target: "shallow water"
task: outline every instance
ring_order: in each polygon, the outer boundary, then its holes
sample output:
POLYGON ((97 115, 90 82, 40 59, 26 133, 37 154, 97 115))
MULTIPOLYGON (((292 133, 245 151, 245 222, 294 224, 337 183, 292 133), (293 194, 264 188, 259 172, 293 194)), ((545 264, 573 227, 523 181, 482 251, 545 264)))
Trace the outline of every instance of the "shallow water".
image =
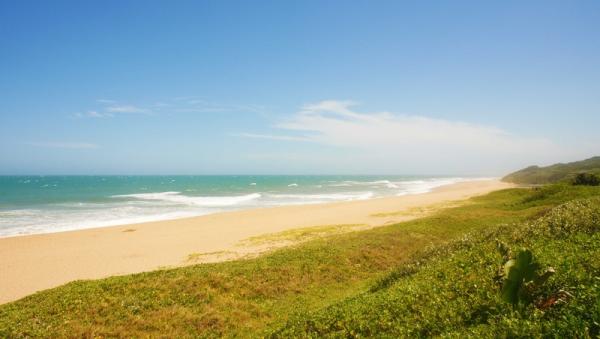
POLYGON ((196 216, 223 211, 260 207, 356 200, 360 200, 378 197, 423 193, 440 186, 475 178, 407 176, 0 176, 0 236, 9 236, 62 231, 196 216))

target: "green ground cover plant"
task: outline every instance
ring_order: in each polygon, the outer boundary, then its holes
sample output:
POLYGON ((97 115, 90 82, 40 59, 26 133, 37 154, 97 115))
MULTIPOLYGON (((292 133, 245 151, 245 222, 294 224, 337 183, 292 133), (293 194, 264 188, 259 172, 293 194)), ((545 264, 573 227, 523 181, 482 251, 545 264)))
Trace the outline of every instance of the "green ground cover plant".
POLYGON ((600 328, 600 198, 571 201, 552 209, 542 217, 515 225, 501 225, 466 236, 449 247, 441 248, 424 264, 416 263, 418 269, 407 271, 405 265, 398 269, 402 274, 394 272, 383 278, 384 284, 378 283, 380 287, 320 310, 299 315, 277 330, 270 334, 274 337, 301 336, 321 337, 326 336, 360 337, 375 335, 387 337, 416 337, 431 336, 454 337, 598 337, 600 328), (548 281, 530 289, 525 297, 494 279, 498 265, 504 263, 504 258, 495 249, 498 239, 514 250, 525 247, 532 250, 519 250, 514 264, 529 272, 522 277, 524 283, 542 277, 548 281), (541 264, 554 266, 555 275, 535 275, 541 264), (533 259, 533 252, 537 257, 537 265, 533 259), (516 307, 523 299, 528 300, 516 307))

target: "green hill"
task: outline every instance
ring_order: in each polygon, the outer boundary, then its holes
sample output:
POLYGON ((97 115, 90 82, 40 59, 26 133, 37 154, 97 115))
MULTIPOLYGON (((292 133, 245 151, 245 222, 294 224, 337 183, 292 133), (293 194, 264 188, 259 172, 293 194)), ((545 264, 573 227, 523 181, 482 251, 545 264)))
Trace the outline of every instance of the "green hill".
POLYGON ((74 282, 0 306, 0 338, 43 337, 384 337, 566 337, 595 338, 600 334, 600 232, 600 186, 549 185, 544 187, 507 189, 471 199, 461 206, 444 209, 423 218, 378 228, 314 240, 252 259, 192 266, 96 280, 74 282), (556 273, 542 284, 528 283, 523 285, 524 301, 514 305, 503 300, 502 281, 497 278, 511 251, 516 254, 523 248, 530 249, 540 270, 552 266, 556 273))
POLYGON ((600 174, 600 156, 596 156, 585 160, 568 163, 560 163, 545 167, 533 166, 528 167, 505 176, 502 180, 508 182, 520 184, 545 184, 571 180, 579 173, 587 173, 600 174))

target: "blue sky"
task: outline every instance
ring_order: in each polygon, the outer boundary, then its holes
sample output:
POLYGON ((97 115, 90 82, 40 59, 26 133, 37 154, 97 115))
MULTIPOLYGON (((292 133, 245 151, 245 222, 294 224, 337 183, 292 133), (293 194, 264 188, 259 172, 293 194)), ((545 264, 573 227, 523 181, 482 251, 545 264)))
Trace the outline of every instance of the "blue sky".
POLYGON ((0 174, 328 174, 335 173, 460 174, 497 175, 526 165, 575 160, 600 153, 600 1, 407 2, 399 1, 255 1, 71 1, 0 1, 0 174))

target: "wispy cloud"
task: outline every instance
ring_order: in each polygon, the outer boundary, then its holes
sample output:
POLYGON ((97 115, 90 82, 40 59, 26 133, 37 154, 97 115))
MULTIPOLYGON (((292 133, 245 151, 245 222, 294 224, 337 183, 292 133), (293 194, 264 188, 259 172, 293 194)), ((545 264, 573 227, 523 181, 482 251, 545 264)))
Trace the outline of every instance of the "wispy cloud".
POLYGON ((139 107, 132 105, 116 105, 112 106, 106 107, 106 111, 113 113, 144 113, 149 112, 149 110, 144 108, 139 107))
POLYGON ((111 118, 115 117, 120 114, 144 113, 147 114, 152 112, 151 109, 129 104, 122 104, 115 100, 109 99, 98 99, 94 109, 76 113, 73 116, 76 118, 94 118, 98 119, 103 118, 111 118))
MULTIPOLYGON (((407 168, 416 163, 429 167, 444 163, 446 168, 439 168, 440 173, 448 168, 461 167, 476 170, 494 169, 496 165, 506 169, 525 164, 553 161, 569 154, 569 150, 546 138, 518 136, 496 127, 413 115, 398 114, 387 112, 363 113, 355 110, 356 102, 329 100, 305 105, 296 113, 272 126, 279 132, 271 134, 239 133, 240 137, 267 139, 295 142, 310 142, 350 150, 355 162, 372 162, 372 168, 407 168)), ((348 152, 344 152, 343 156, 347 158, 348 152)))
POLYGON ((75 117, 80 118, 107 118, 114 117, 114 114, 108 112, 88 111, 84 113, 77 113, 76 112, 75 117))
POLYGON ((245 137, 245 138, 264 139, 275 140, 286 141, 311 141, 311 139, 307 137, 302 137, 286 135, 270 135, 264 134, 244 133, 241 133, 237 134, 232 134, 232 136, 245 137))
POLYGON ((351 101, 346 101, 327 100, 316 103, 304 105, 301 110, 300 114, 305 115, 324 114, 329 113, 333 113, 343 117, 347 117, 351 118, 360 119, 365 117, 364 115, 358 114, 350 110, 350 107, 358 105, 358 103, 351 101))
POLYGON ((113 104, 117 102, 117 101, 110 99, 98 99, 96 100, 98 103, 105 104, 113 104))
POLYGON ((259 105, 247 104, 226 104, 208 101, 194 97, 177 97, 172 99, 157 101, 150 103, 139 105, 124 103, 110 99, 97 99, 95 107, 84 112, 75 113, 73 116, 77 118, 112 118, 122 114, 133 114, 137 113, 148 114, 192 113, 213 113, 234 112, 245 113, 243 112, 262 113, 265 111, 265 107, 259 105))
POLYGON ((29 142, 28 145, 36 147, 49 148, 72 149, 96 149, 100 147, 96 144, 84 142, 29 142))
POLYGON ((251 104, 227 104, 210 101, 193 97, 180 97, 173 99, 173 102, 169 105, 169 109, 176 112, 201 113, 237 112, 243 113, 244 112, 262 113, 266 110, 264 106, 251 104))

